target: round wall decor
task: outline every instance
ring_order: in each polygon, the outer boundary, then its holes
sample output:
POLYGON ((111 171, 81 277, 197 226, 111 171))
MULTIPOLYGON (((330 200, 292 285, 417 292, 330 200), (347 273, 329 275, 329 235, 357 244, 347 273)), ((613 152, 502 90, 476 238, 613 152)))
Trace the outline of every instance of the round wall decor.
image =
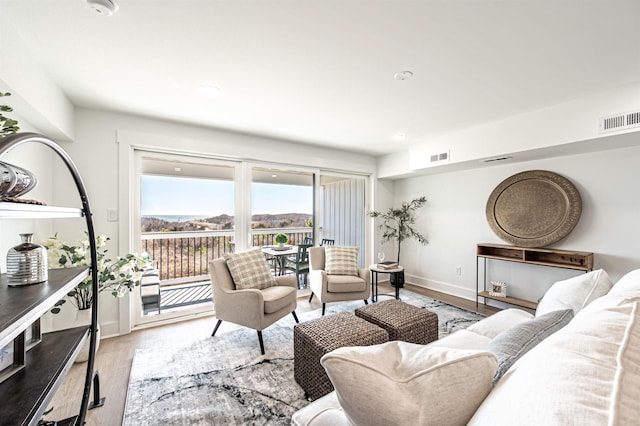
POLYGON ((486 213, 488 223, 497 236, 509 243, 524 247, 544 247, 560 240, 568 235, 579 221, 582 209, 581 197, 577 189, 569 180, 553 172, 541 170, 532 170, 516 174, 502 181, 492 192, 487 202, 486 213))

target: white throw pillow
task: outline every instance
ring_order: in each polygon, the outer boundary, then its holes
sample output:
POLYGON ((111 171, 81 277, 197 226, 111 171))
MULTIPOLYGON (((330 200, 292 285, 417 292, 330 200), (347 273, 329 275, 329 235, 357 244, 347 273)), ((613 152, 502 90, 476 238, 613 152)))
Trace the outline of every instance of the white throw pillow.
POLYGON ((497 368, 497 359, 491 352, 432 347, 399 341, 394 341, 383 344, 363 347, 345 347, 337 349, 323 356, 321 361, 336 391, 336 395, 349 421, 357 425, 465 425, 491 389, 491 383, 497 368))
POLYGON ((640 269, 636 269, 629 272, 622 277, 612 288, 609 292, 610 295, 622 296, 630 298, 640 297, 640 269))
POLYGON ((573 309, 576 314, 592 301, 608 293, 612 286, 612 283, 607 273, 602 269, 594 271, 554 283, 541 300, 536 311, 536 317, 554 311, 568 309, 573 309))
POLYGON ((255 248, 248 251, 236 253, 227 253, 223 255, 237 289, 264 289, 276 285, 275 280, 268 266, 260 248, 255 248))
POLYGON ((328 275, 347 275, 358 276, 357 264, 359 247, 354 247, 332 246, 325 246, 325 270, 328 275))

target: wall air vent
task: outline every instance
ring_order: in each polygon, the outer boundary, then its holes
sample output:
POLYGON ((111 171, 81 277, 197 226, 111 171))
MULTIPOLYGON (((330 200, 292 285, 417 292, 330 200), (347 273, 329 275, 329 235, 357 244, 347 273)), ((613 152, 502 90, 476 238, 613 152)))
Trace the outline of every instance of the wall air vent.
POLYGON ((430 155, 430 163, 442 162, 449 161, 450 158, 449 151, 441 153, 435 154, 430 155))
POLYGON ((640 111, 634 111, 600 118, 599 123, 599 132, 602 133, 624 130, 636 127, 640 127, 640 111))
POLYGON ((502 157, 497 157, 481 160, 482 162, 487 163, 495 162, 499 161, 503 161, 513 158, 509 156, 500 156, 502 157))

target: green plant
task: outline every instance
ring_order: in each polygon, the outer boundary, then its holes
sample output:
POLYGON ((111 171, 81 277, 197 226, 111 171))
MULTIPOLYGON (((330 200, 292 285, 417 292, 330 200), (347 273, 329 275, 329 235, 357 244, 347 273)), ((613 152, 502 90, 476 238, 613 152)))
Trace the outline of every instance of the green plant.
POLYGON ((427 239, 412 226, 415 224, 415 211, 424 206, 427 197, 423 196, 401 204, 401 208, 389 208, 387 212, 383 213, 376 211, 369 212, 368 215, 373 218, 380 218, 384 221, 378 226, 382 231, 382 243, 392 240, 397 240, 397 259, 400 264, 400 250, 401 244, 405 239, 414 238, 422 244, 428 244, 427 239))
POLYGON ((287 235, 283 233, 280 233, 275 236, 275 242, 279 244, 286 244, 289 240, 287 235))
MULTIPOLYGON (((118 256, 115 262, 105 256, 107 251, 104 247, 110 238, 104 235, 96 236, 98 282, 98 292, 109 290, 114 297, 121 297, 140 285, 143 271, 151 266, 151 260, 148 254, 129 253, 122 257, 118 256)), ((67 245, 53 236, 41 244, 47 249, 48 268, 59 268, 91 265, 90 245, 88 240, 80 241, 79 245, 73 246, 67 245)), ((67 294, 79 310, 89 309, 93 302, 92 279, 90 275, 74 289, 67 294)), ((55 304, 51 312, 55 314, 60 313, 60 308, 65 302, 64 298, 55 304)))
MULTIPOLYGON (((6 112, 12 112, 14 109, 7 105, 0 105, 0 138, 17 132, 21 129, 18 126, 18 121, 5 116, 3 113, 6 112)), ((0 92, 0 97, 4 97, 12 95, 8 92, 0 92)))

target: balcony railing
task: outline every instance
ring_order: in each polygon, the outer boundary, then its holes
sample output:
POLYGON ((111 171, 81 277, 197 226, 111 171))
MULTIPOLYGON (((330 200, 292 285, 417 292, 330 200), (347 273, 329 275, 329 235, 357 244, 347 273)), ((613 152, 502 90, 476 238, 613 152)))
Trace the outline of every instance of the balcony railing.
MULTIPOLYGON (((154 261, 155 267, 159 270, 162 284, 167 284, 208 280, 208 264, 210 260, 218 258, 234 250, 233 230, 217 230, 213 231, 165 232, 141 233, 142 250, 148 252, 154 261)), ((305 237, 312 237, 312 228, 267 228, 251 230, 252 246, 274 245, 275 234, 286 233, 291 244, 296 245, 302 243, 305 237)))

